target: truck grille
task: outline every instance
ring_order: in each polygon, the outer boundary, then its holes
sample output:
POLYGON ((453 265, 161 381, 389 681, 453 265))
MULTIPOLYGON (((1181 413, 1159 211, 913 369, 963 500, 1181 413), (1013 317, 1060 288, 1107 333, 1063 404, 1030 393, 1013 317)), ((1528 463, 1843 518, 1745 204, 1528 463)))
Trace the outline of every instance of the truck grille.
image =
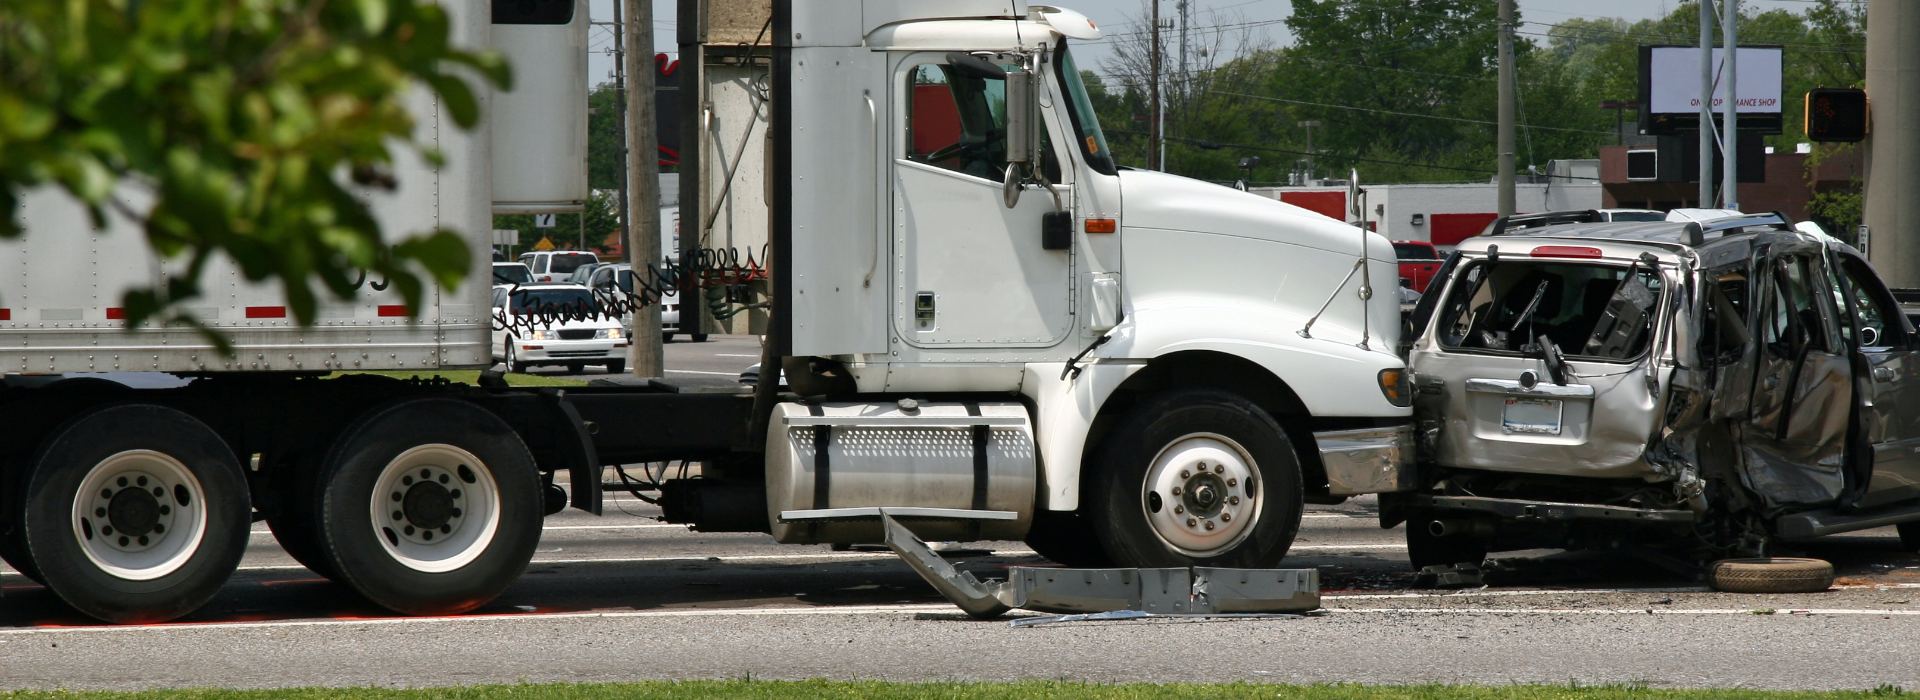
POLYGON ((591 339, 595 336, 595 331, 591 329, 586 329, 582 330, 559 330, 559 336, 561 340, 582 340, 591 339))

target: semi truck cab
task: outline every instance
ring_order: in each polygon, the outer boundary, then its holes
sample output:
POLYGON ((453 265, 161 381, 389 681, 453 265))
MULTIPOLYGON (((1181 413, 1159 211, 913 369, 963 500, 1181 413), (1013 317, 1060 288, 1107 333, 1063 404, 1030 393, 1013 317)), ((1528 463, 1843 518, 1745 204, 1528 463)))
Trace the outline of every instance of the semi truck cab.
MULTIPOLYGON (((1074 42, 1099 40, 1099 29, 1078 12, 1021 2, 975 1, 943 3, 847 3, 816 7, 775 4, 771 187, 776 309, 772 341, 797 392, 818 402, 782 408, 768 425, 768 521, 781 541, 878 540, 878 525, 857 520, 868 506, 924 506, 955 510, 954 519, 1000 517, 1031 524, 1024 537, 1044 554, 1074 564, 1271 566, 1286 552, 1304 503, 1401 488, 1412 449, 1403 366, 1398 356, 1397 260, 1385 238, 1302 209, 1214 184, 1117 165, 1075 61, 1074 42), (834 444, 863 436, 912 449, 975 429, 984 431, 921 487, 881 496, 838 475, 834 444), (1025 409, 1018 427, 956 417, 995 414, 968 402, 995 396, 1025 409), (989 507, 1001 476, 1034 482, 1031 502, 989 507), (916 402, 921 419, 896 407, 896 396, 916 402), (937 432, 910 438, 915 419, 937 432)), ((914 481, 912 460, 890 454, 857 469, 914 481)))

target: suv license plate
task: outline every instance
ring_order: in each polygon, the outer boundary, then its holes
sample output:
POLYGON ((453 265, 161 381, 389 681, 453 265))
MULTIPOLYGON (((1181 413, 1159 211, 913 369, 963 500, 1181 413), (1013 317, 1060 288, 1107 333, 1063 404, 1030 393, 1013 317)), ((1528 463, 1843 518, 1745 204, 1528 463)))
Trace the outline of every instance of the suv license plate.
POLYGON ((1510 434, 1524 434, 1557 435, 1561 434, 1562 400, 1547 399, 1511 397, 1506 399, 1503 414, 1503 430, 1510 434))

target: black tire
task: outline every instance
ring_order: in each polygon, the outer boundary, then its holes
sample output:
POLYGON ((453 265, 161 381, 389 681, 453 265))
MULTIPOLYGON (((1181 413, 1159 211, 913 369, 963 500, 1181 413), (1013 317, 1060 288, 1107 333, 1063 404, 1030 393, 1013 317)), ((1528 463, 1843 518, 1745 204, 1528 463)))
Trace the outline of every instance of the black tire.
POLYGON ((508 372, 526 374, 530 366, 527 363, 518 361, 517 354, 514 345, 513 340, 510 336, 505 342, 505 362, 508 372))
POLYGON ((697 343, 706 342, 708 338, 708 334, 700 333, 689 334, 690 341, 697 343))
POLYGON ((156 623, 187 615, 211 599, 236 568, 245 552, 251 519, 248 485, 234 453, 218 434, 193 417, 174 409, 140 403, 99 408, 72 420, 53 433, 39 448, 21 505, 22 535, 37 578, 82 614, 112 623, 156 623), (75 511, 88 505, 93 500, 93 518, 75 511))
POLYGON ((1042 510, 1036 512, 1025 542, 1043 557, 1067 567, 1076 568, 1106 568, 1114 565, 1101 546, 1090 519, 1080 513, 1042 510))
POLYGON ((1102 442, 1090 467, 1096 469, 1087 509, 1101 547, 1115 565, 1137 567, 1218 566, 1236 568, 1274 567, 1285 555, 1299 529, 1303 507, 1299 458, 1285 432, 1266 412, 1238 395, 1216 389, 1183 390, 1152 398, 1133 408, 1102 442), (1202 483, 1208 474, 1174 471, 1206 463, 1207 454, 1237 454, 1207 465, 1208 470, 1234 468, 1220 473, 1220 484, 1202 483), (1158 500, 1162 511, 1153 508, 1161 489, 1146 489, 1148 476, 1161 480, 1182 480, 1184 497, 1169 493, 1158 500), (1163 524, 1167 531, 1156 531, 1153 518, 1174 519, 1174 511, 1192 515, 1190 526, 1184 520, 1163 524), (1165 534, 1185 538, 1205 547, 1180 547, 1165 534), (1257 474, 1251 489, 1235 473, 1257 474), (1235 511, 1240 513, 1241 523, 1229 521, 1235 511))
POLYGON ((606 369, 609 374, 623 374, 626 370, 626 364, 625 360, 617 360, 606 363, 606 369))
POLYGON ((1896 527, 1903 550, 1910 552, 1920 552, 1920 521, 1898 523, 1896 527))
POLYGON ((1708 570, 1708 583, 1715 590, 1726 592, 1753 593, 1808 593, 1825 591, 1832 586, 1835 575, 1833 566, 1824 560, 1800 558, 1722 559, 1713 563, 1708 570))
POLYGON ((1419 513, 1405 522, 1408 555, 1412 568, 1417 571, 1429 566, 1468 563, 1479 565, 1484 562, 1490 547, 1486 540, 1467 534, 1456 534, 1440 536, 1433 535, 1430 527, 1434 519, 1430 514, 1419 513))
POLYGON ((321 532, 318 527, 319 517, 318 512, 321 495, 320 483, 324 465, 308 462, 285 467, 296 470, 290 477, 291 486, 280 493, 281 505, 274 514, 265 519, 277 542, 285 552, 299 563, 320 576, 341 583, 340 577, 327 558, 321 532))
POLYGON ((669 332, 663 332, 662 337, 662 342, 667 343, 671 342, 676 334, 669 332))
POLYGON ((317 523, 329 564, 343 582, 374 603, 403 614, 438 615, 463 613, 485 604, 501 594, 524 570, 540 539, 545 497, 535 462, 518 436, 497 416, 469 403, 445 399, 417 399, 371 411, 343 434, 327 459, 317 523), (432 561, 424 554, 408 563, 400 547, 431 547, 429 529, 398 531, 424 518, 414 511, 413 495, 432 481, 444 484, 437 503, 423 497, 421 511, 443 518, 442 554, 455 546, 464 554, 432 561), (388 466, 410 473, 414 467, 438 471, 440 477, 458 473, 460 481, 406 477, 402 505, 375 515, 370 506, 383 476, 400 476, 388 466), (498 519, 488 536, 483 507, 497 508, 498 519), (405 515, 377 529, 374 520, 391 512, 405 515), (489 481, 497 499, 485 507, 484 489, 489 481))
POLYGON ((570 362, 565 365, 568 374, 579 374, 585 371, 585 363, 579 362, 570 362))

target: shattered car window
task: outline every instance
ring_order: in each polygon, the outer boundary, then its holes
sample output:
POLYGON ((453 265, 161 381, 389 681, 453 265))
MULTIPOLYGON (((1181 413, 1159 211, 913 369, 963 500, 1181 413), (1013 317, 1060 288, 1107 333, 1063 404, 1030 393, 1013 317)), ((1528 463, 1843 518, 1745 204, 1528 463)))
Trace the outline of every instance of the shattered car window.
POLYGON ((1531 352, 1537 339, 1543 336, 1565 355, 1606 360, 1631 360, 1644 352, 1651 334, 1654 308, 1663 287, 1660 275, 1643 267, 1606 264, 1504 260, 1496 264, 1477 263, 1459 277, 1442 311, 1438 336, 1442 346, 1455 351, 1531 352), (1632 268, 1633 280, 1626 278, 1632 268))
POLYGON ((1770 313, 1765 316, 1764 338, 1768 349, 1775 357, 1784 358, 1797 357, 1800 351, 1809 348, 1826 352, 1832 349, 1814 292, 1815 279, 1807 258, 1802 255, 1779 259, 1776 265, 1770 313))

